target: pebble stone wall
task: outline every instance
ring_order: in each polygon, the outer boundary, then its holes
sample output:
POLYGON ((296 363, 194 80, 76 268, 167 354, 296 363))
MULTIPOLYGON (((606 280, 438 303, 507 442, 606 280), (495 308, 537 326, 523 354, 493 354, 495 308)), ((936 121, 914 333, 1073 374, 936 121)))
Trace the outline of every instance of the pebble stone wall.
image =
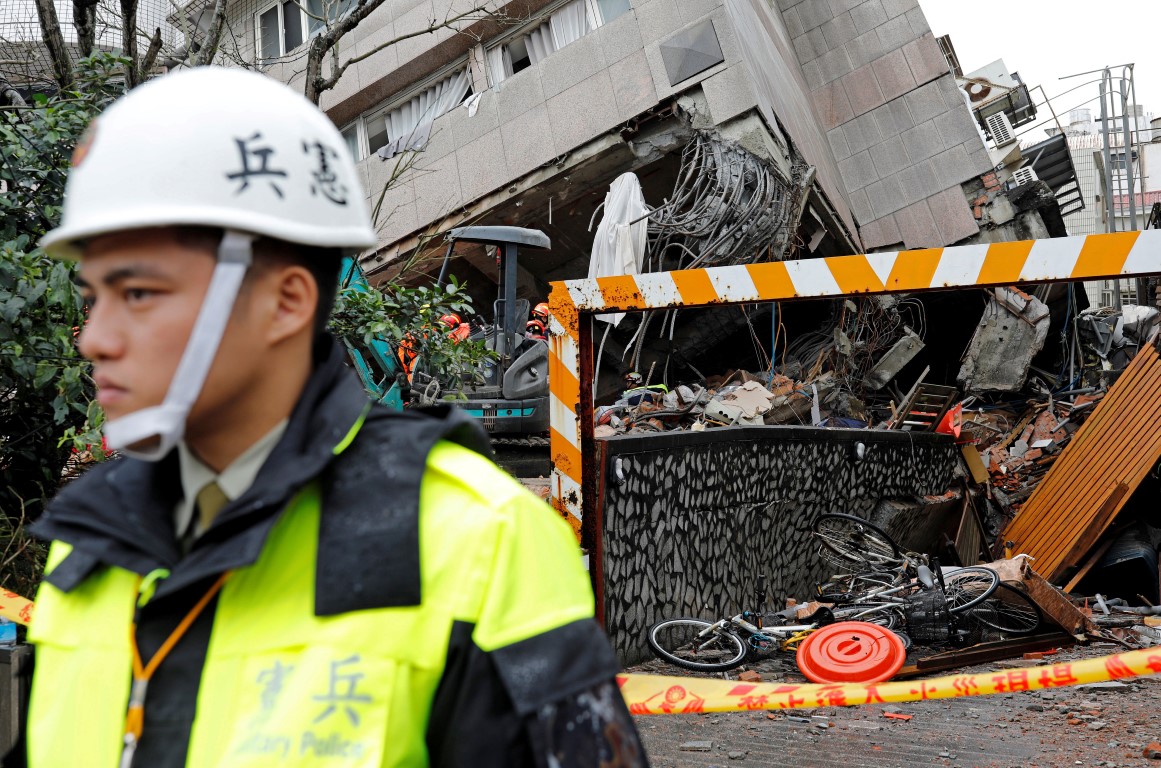
POLYGON ((942 493, 951 485, 956 463, 955 446, 950 436, 863 430, 816 429, 800 427, 737 427, 693 433, 617 437, 606 440, 602 569, 605 625, 622 663, 633 664, 650 656, 645 639, 646 629, 661 618, 679 616, 714 618, 751 608, 758 574, 766 573, 770 598, 780 608, 787 597, 807 599, 817 579, 829 570, 811 545, 809 530, 817 516, 826 512, 849 512, 868 518, 881 501, 942 493))

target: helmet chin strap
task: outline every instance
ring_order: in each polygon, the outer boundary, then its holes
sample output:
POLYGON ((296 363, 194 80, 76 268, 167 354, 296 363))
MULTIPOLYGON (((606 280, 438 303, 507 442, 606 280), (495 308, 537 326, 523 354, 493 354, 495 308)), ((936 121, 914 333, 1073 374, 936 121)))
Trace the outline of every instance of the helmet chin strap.
POLYGON ((145 408, 106 423, 103 431, 109 446, 135 458, 147 461, 158 461, 168 454, 183 437, 189 412, 199 396, 210 368, 215 358, 244 276, 251 262, 253 235, 227 229, 218 248, 217 263, 187 344, 164 399, 160 405, 145 408))

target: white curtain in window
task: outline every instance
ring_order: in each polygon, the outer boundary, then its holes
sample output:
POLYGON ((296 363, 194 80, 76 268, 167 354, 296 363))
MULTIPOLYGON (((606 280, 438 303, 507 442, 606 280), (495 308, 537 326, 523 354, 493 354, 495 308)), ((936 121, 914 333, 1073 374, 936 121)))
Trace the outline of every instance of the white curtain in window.
POLYGON ((386 119, 390 142, 377 152, 381 158, 388 159, 404 151, 421 149, 428 140, 434 120, 462 103, 470 88, 469 72, 465 69, 429 87, 404 104, 388 113, 386 119))
POLYGON ((486 51, 487 67, 491 86, 495 87, 505 80, 511 74, 513 69, 510 51, 506 45, 500 45, 486 51))
POLYGON ((535 65, 552 53, 556 51, 558 47, 555 43, 551 22, 545 22, 531 32, 525 40, 530 62, 535 65))
POLYGON ((550 20, 551 33, 556 51, 579 39, 593 28, 587 12, 585 0, 574 0, 552 14, 550 20))

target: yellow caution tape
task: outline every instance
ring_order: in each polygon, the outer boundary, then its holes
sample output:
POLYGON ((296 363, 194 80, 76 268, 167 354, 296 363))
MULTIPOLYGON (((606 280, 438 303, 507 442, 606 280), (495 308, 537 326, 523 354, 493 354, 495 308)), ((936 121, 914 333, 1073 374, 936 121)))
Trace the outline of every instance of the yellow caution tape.
POLYGON ((984 695, 1065 687, 1161 673, 1161 650, 1160 646, 1082 661, 969 675, 952 675, 932 679, 864 684, 807 684, 751 683, 702 678, 630 674, 618 675, 618 684, 632 714, 639 715, 786 709, 877 704, 984 695))
POLYGON ((5 590, 0 590, 0 616, 17 623, 27 626, 30 622, 33 608, 33 602, 15 593, 5 590))

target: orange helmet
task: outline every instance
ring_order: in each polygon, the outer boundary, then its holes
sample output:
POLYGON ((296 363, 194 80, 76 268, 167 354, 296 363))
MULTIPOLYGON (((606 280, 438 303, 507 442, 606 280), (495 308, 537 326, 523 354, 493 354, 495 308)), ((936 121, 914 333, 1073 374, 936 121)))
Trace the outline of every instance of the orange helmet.
POLYGON ((544 322, 547 321, 549 314, 549 305, 545 302, 540 302, 532 309, 532 315, 544 322))
POLYGON ((545 334, 545 327, 543 323, 538 320, 531 320, 526 323, 525 334, 532 338, 544 338, 545 334))
POLYGON ((454 329, 462 323, 462 319, 455 313, 450 313, 441 317, 439 320, 450 328, 454 329))

